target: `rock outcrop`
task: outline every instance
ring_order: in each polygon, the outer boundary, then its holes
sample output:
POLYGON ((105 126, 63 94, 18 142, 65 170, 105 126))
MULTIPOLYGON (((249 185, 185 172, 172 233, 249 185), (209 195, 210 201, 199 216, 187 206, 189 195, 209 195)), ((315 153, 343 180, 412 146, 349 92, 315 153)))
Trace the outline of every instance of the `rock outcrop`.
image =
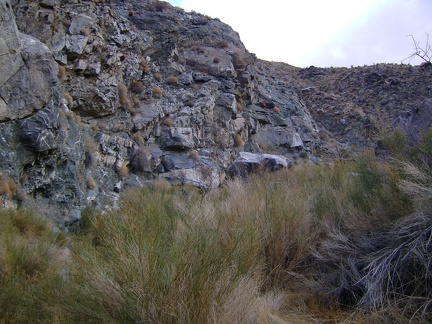
MULTIPOLYGON (((244 47, 237 33, 221 21, 195 13, 187 13, 162 1, 0 0, 0 172, 17 186, 17 190, 0 192, 10 205, 30 205, 41 210, 55 220, 60 228, 71 230, 77 225, 83 208, 90 206, 106 210, 115 208, 119 194, 125 187, 146 185, 150 179, 163 178, 174 184, 189 184, 205 188, 214 188, 222 184, 227 174, 240 174, 258 167, 277 169, 304 161, 317 161, 327 144, 320 134, 332 126, 319 116, 318 109, 307 100, 308 90, 303 88, 306 76, 311 80, 321 74, 313 69, 280 68, 280 64, 260 61, 244 47), (280 74, 286 73, 288 81, 280 74)), ((372 75, 365 82, 377 82, 372 75)))

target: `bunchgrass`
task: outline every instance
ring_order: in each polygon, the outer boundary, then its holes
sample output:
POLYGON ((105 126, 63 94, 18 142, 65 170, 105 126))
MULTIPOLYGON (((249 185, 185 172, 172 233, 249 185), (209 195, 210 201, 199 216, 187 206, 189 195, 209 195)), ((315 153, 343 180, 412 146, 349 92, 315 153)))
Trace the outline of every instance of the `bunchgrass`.
POLYGON ((251 323, 366 322, 430 320, 431 290, 431 178, 427 164, 407 163, 403 165, 376 160, 371 154, 366 154, 356 162, 338 162, 331 165, 304 165, 274 173, 261 172, 243 179, 228 180, 221 188, 205 192, 192 187, 173 187, 160 181, 148 187, 128 190, 123 193, 119 210, 105 214, 89 209, 83 210, 82 232, 69 235, 60 242, 47 225, 24 210, 1 212, 0 235, 0 322, 123 323, 251 323))

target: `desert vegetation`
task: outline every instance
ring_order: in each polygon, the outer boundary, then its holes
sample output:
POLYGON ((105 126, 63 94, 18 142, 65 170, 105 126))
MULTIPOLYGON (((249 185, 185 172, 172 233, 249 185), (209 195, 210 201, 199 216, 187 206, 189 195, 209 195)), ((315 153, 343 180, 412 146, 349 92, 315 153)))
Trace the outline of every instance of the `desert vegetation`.
POLYGON ((50 225, 28 210, 0 211, 0 322, 13 323, 41 322, 144 323, 283 323, 338 322, 342 323, 425 322, 432 320, 431 238, 432 234, 431 156, 432 132, 427 132, 416 148, 394 148, 395 140, 388 137, 384 144, 400 153, 397 160, 379 160, 369 151, 355 161, 336 162, 329 165, 301 165, 275 173, 261 172, 243 179, 232 179, 216 190, 206 191, 191 187, 173 187, 160 179, 143 188, 126 190, 122 197, 119 210, 108 215, 89 208, 83 212, 81 232, 73 234, 55 234, 50 225))

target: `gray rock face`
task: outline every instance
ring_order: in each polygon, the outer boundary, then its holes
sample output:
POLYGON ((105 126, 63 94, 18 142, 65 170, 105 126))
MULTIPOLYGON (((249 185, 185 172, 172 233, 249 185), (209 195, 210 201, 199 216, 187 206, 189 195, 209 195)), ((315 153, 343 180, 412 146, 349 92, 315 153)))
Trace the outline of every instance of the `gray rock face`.
POLYGON ((274 170, 289 166, 294 156, 318 144, 316 130, 309 114, 291 91, 283 92, 269 85, 269 79, 257 75, 254 58, 245 48, 236 32, 218 20, 191 13, 181 13, 168 5, 162 12, 149 12, 144 9, 148 1, 111 1, 109 5, 95 2, 61 1, 0 0, 1 10, 0 53, 0 60, 10 68, 1 70, 0 113, 0 168, 12 177, 28 197, 28 203, 35 200, 42 206, 50 206, 49 215, 63 228, 72 230, 80 217, 80 210, 88 205, 107 210, 115 209, 119 195, 125 186, 140 186, 154 178, 164 178, 174 184, 189 184, 205 188, 214 188, 223 183, 226 173, 241 174, 261 166, 274 170))
POLYGON ((26 118, 19 123, 20 127, 19 137, 22 144, 29 150, 33 152, 38 153, 56 149, 62 144, 64 144, 65 134, 61 127, 61 122, 59 116, 58 110, 53 107, 53 102, 50 105, 30 117, 26 118))
POLYGON ((54 94, 53 89, 56 85, 57 81, 57 65, 53 59, 52 54, 46 46, 38 40, 18 32, 9 1, 2 1, 0 4, 0 27, 2 31, 0 35, 0 64, 2 68, 0 71, 0 121, 20 119, 30 115, 35 111, 42 109, 49 101, 54 94))
POLYGON ((285 157, 280 155, 266 154, 256 154, 248 152, 240 152, 239 156, 227 170, 228 174, 232 176, 244 176, 252 172, 263 170, 273 171, 282 169, 287 168, 292 165, 292 161, 285 157))

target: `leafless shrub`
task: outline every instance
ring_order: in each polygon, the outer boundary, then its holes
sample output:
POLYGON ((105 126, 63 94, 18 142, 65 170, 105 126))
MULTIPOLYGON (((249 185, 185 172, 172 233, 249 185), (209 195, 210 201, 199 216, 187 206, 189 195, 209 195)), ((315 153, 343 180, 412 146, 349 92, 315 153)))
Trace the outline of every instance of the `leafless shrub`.
POLYGON ((418 58, 420 58, 424 63, 429 65, 432 64, 432 49, 431 45, 429 41, 429 35, 430 34, 426 33, 427 37, 426 36, 426 41, 424 47, 420 46, 418 40, 417 42, 413 35, 409 35, 408 37, 411 37, 414 44, 415 49, 413 53, 403 60, 402 61, 402 62, 407 61, 410 63, 413 59, 418 58))

